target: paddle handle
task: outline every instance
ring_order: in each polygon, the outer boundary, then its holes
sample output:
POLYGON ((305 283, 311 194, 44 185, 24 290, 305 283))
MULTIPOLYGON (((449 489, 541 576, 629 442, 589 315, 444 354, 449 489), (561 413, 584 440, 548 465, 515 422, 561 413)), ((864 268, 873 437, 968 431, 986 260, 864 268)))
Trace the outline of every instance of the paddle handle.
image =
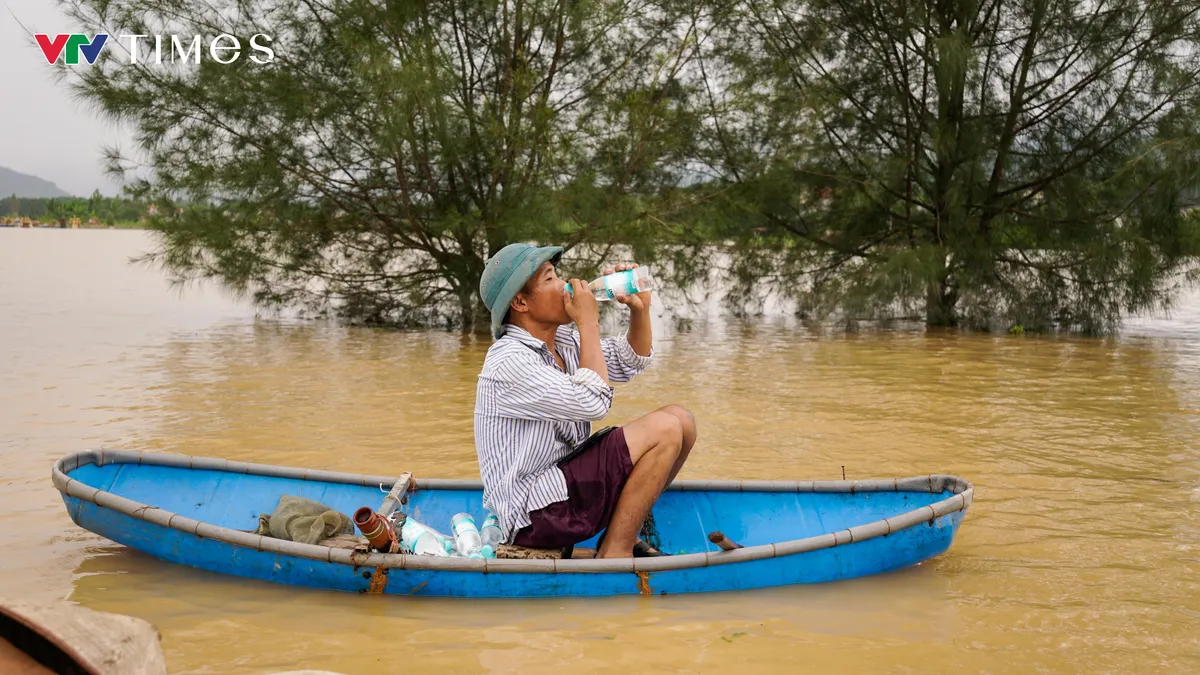
POLYGON ((729 539, 720 531, 714 531, 708 534, 709 541, 727 551, 742 548, 741 545, 729 539))
POLYGON ((383 501, 378 511, 379 515, 385 518, 390 519, 392 515, 399 507, 403 502, 411 486, 412 480, 412 476, 411 472, 406 472, 401 474, 394 484, 390 491, 383 501))

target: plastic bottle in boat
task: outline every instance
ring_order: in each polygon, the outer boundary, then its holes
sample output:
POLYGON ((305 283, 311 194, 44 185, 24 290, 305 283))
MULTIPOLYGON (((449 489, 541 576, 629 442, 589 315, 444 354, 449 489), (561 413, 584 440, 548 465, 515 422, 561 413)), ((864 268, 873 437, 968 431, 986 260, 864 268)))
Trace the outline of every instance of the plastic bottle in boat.
POLYGON ((431 555, 442 557, 448 557, 446 538, 436 531, 408 516, 401 528, 401 547, 404 552, 421 555, 431 555))
POLYGON ((482 551, 482 539, 472 516, 467 513, 459 513, 452 517, 452 529, 455 547, 459 554, 467 557, 476 558, 484 557, 482 551))
POLYGON ((503 534, 496 515, 489 513, 485 519, 480 530, 481 538, 484 547, 489 547, 494 552, 503 541, 503 534))
MULTIPOLYGON (((648 267, 640 266, 636 268, 612 273, 594 280, 588 284, 589 289, 598 301, 614 300, 617 295, 630 295, 635 293, 655 290, 656 283, 648 267)), ((575 291, 569 283, 564 286, 571 295, 575 291)))

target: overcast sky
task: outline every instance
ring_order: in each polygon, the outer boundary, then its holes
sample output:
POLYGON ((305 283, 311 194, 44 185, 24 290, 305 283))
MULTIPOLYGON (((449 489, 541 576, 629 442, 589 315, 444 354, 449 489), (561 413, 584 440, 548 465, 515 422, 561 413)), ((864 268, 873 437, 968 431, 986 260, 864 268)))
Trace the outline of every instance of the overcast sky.
POLYGON ((121 187, 104 174, 101 161, 103 146, 117 144, 124 152, 132 147, 132 134, 71 101, 65 86, 51 82, 48 65, 32 37, 24 32, 18 20, 32 33, 71 33, 74 28, 52 0, 3 0, 0 9, 0 165, 50 181, 71 195, 88 196, 96 189, 107 195, 115 195, 121 187))

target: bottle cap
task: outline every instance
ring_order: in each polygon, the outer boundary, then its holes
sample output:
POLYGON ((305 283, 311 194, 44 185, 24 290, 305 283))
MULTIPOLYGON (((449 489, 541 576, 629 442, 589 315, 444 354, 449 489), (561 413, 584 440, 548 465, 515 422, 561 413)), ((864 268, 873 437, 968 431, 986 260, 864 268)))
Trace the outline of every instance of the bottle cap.
POLYGON ((492 546, 488 545, 481 546, 480 555, 483 558, 495 558, 495 554, 492 546))

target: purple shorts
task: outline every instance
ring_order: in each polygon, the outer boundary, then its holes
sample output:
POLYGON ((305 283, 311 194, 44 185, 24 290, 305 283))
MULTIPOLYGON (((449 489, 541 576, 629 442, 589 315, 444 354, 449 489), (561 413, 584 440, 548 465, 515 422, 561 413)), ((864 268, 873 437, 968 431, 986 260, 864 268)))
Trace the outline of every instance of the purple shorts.
POLYGON ((568 499, 530 513, 531 524, 519 530, 513 539, 516 545, 532 548, 560 548, 574 545, 593 537, 608 526, 618 499, 633 468, 623 429, 619 427, 601 437, 592 447, 558 464, 566 479, 568 499))

